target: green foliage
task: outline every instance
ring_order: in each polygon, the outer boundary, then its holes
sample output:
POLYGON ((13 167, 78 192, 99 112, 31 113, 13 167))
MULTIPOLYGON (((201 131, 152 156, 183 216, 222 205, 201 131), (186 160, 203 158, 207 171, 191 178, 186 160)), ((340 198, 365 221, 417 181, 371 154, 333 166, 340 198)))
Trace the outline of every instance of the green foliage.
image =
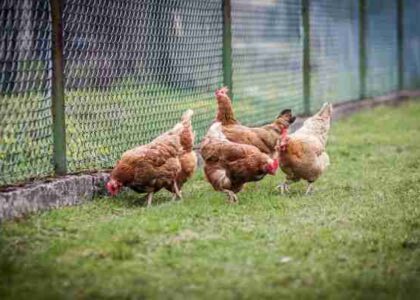
POLYGON ((228 205, 223 194, 213 191, 200 172, 184 188, 185 201, 170 202, 170 195, 164 192, 157 194, 152 208, 146 209, 138 193, 127 192, 116 198, 102 198, 81 206, 65 208, 42 213, 23 220, 6 222, 1 226, 0 255, 0 298, 5 299, 137 299, 141 298, 206 299, 238 298, 242 299, 317 298, 370 299, 414 299, 420 297, 420 210, 418 202, 420 191, 420 122, 420 103, 412 102, 397 108, 382 108, 362 113, 333 124, 328 147, 332 164, 330 169, 316 184, 315 195, 304 197, 305 184, 301 183, 293 185, 291 195, 282 196, 273 188, 284 176, 269 177, 256 184, 249 184, 239 196, 239 205, 228 205))

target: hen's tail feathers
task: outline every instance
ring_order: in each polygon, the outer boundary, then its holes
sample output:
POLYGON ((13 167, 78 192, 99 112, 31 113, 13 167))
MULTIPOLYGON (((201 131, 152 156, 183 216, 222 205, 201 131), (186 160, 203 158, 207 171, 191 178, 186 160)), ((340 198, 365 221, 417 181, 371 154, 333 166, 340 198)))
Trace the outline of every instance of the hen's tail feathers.
POLYGON ((223 88, 216 90, 215 95, 217 100, 218 108, 217 114, 216 117, 216 122, 221 122, 223 126, 224 125, 227 125, 238 124, 237 120, 235 118, 232 106, 231 100, 227 94, 228 90, 225 86, 223 88))
POLYGON ((195 135, 193 131, 191 122, 191 118, 193 114, 193 110, 189 109, 183 114, 181 121, 183 128, 183 129, 181 133, 181 143, 183 147, 186 152, 191 152, 193 149, 195 135))
POLYGON ((222 124, 219 122, 217 122, 213 124, 209 129, 206 136, 210 138, 212 138, 222 140, 227 140, 225 135, 223 134, 222 129, 222 124))
POLYGON ((331 103, 325 102, 322 107, 317 114, 317 115, 322 117, 326 119, 332 117, 333 107, 331 103))
POLYGON ((194 113, 192 109, 188 109, 182 116, 181 118, 181 122, 184 124, 188 122, 189 123, 191 123, 191 117, 192 117, 194 113))

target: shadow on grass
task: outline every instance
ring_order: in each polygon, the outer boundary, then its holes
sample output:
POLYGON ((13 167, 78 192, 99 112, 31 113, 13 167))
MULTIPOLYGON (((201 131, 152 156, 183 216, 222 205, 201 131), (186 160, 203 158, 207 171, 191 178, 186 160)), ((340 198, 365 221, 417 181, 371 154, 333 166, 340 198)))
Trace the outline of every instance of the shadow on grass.
MULTIPOLYGON (((136 208, 136 207, 140 208, 142 207, 147 208, 147 193, 137 193, 133 191, 127 190, 121 193, 118 197, 108 197, 106 200, 111 201, 115 204, 120 207, 129 208, 136 208)), ((172 199, 172 195, 164 191, 160 191, 153 194, 153 198, 151 207, 160 206, 169 203, 175 202, 172 199)), ((179 202, 177 199, 176 202, 179 202)))

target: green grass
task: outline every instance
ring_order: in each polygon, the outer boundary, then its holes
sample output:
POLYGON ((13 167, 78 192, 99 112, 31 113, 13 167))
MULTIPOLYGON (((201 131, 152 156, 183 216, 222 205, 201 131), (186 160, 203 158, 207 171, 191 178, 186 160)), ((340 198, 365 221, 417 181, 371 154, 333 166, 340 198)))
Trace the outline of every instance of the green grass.
POLYGON ((96 299, 100 298, 131 299, 151 298, 190 299, 336 298, 353 299, 414 299, 420 296, 420 102, 412 102, 396 108, 382 108, 362 113, 333 124, 328 147, 332 163, 331 168, 316 184, 316 193, 309 197, 302 196, 306 186, 302 182, 292 186, 292 194, 282 197, 273 188, 283 176, 270 177, 257 184, 249 184, 239 196, 239 205, 227 205, 223 194, 214 192, 200 173, 184 187, 184 201, 177 203, 169 202, 170 195, 164 192, 157 194, 153 208, 142 207, 139 195, 128 192, 115 199, 101 198, 85 205, 46 212, 21 220, 2 223, 0 246, 0 299, 96 299))

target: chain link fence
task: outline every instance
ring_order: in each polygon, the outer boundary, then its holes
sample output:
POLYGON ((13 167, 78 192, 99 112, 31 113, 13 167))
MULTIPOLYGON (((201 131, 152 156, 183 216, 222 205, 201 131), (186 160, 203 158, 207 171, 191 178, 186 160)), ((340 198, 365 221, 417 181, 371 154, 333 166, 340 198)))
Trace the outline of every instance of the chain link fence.
POLYGON ((233 88, 235 112, 239 120, 255 125, 265 123, 274 120, 281 110, 287 107, 294 109, 298 113, 303 111, 302 70, 302 60, 301 11, 302 7, 300 1, 290 0, 282 1, 260 0, 232 0, 232 42, 233 88))
POLYGON ((366 38, 367 56, 366 79, 366 96, 378 96, 398 89, 398 53, 397 34, 398 30, 397 25, 397 1, 367 0, 367 19, 366 38))
POLYGON ((222 19, 221 2, 217 0, 201 0, 189 1, 159 0, 145 1, 66 0, 64 7, 64 34, 66 123, 68 168, 70 172, 110 167, 120 156, 122 152, 137 145, 146 143, 178 122, 183 112, 189 108, 194 110, 194 127, 200 138, 215 115, 214 90, 221 84, 222 68, 222 19))
POLYGON ((53 146, 51 108, 51 19, 48 1, 44 0, 35 1, 29 0, 12 1, 0 1, 0 185, 26 180, 32 177, 46 176, 53 173, 53 166, 51 162, 53 146))
POLYGON ((311 110, 314 110, 321 106, 324 101, 335 102, 358 99, 360 94, 359 67, 359 1, 312 0, 309 7, 310 29, 311 90, 311 110))
MULTIPOLYGON (((325 0, 123 0, 62 0, 64 87, 66 147, 67 173, 112 167, 123 151, 137 145, 146 143, 175 124, 186 109, 195 109, 193 120, 198 143, 215 116, 216 104, 213 93, 221 84, 232 82, 233 100, 237 117, 244 124, 256 125, 271 122, 283 108, 292 108, 297 113, 314 111, 325 101, 337 102, 359 99, 364 85, 367 96, 375 96, 398 90, 400 78, 405 89, 420 88, 420 31, 417 20, 420 4, 415 0, 351 0, 347 1, 325 0), (224 47, 231 47, 232 56, 224 60, 224 47), (232 39, 225 39, 226 25, 231 27, 232 39), (231 8, 231 15, 223 15, 227 2, 231 8)), ((52 47, 52 17, 50 5, 61 0, 4 0, 0 7, 0 187, 54 174, 54 147, 52 108, 54 101, 51 89, 53 80, 52 47)))
POLYGON ((414 89, 419 88, 420 84, 420 28, 419 23, 420 1, 416 0, 405 0, 403 3, 403 37, 404 41, 403 46, 403 68, 404 76, 403 78, 404 88, 409 89, 414 89))

